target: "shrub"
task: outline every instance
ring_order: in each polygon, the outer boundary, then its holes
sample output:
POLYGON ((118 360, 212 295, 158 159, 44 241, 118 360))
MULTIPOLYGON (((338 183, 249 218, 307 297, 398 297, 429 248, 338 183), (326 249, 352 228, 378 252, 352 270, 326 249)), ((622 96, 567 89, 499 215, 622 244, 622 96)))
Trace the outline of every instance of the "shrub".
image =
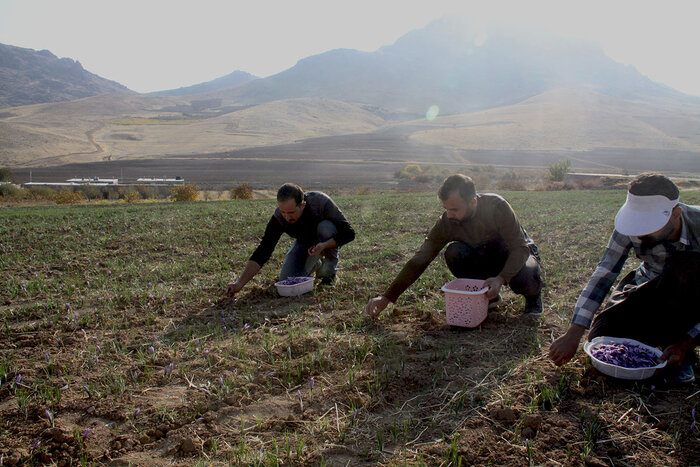
POLYGON ((174 201, 179 202, 187 202, 196 201, 198 197, 199 193, 199 188, 194 185, 185 185, 181 186, 175 187, 172 190, 171 195, 174 201))
POLYGON ((84 200, 82 192, 65 190, 64 191, 60 191, 54 195, 54 201, 58 204, 78 204, 84 200))
POLYGON ((4 184, 0 186, 0 198, 7 200, 20 200, 25 198, 26 194, 26 190, 11 184, 4 184))
POLYGON ((130 204, 135 202, 139 200, 139 196, 138 192, 134 191, 123 194, 125 202, 130 203, 130 204))
POLYGON ((247 199, 245 200, 253 199, 253 192, 251 187, 247 184, 243 184, 235 187, 231 190, 231 198, 234 199, 247 199))
POLYGON ((571 167, 571 161, 567 159, 568 160, 560 160, 553 164, 548 167, 548 178, 553 181, 558 182, 563 181, 569 171, 571 167))
POLYGON ((359 186, 356 192, 357 195, 370 195, 371 193, 371 189, 368 185, 359 186))
POLYGON ((0 182, 6 182, 15 183, 15 180, 13 175, 9 168, 0 168, 0 182))

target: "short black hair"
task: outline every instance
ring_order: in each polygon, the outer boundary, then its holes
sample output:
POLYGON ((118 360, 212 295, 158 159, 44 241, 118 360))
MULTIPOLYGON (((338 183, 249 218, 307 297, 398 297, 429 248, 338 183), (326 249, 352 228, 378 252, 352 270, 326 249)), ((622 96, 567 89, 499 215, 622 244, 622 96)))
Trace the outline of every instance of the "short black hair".
POLYGON ((475 185, 470 177, 462 174, 456 174, 448 177, 444 180, 438 192, 439 199, 443 201, 447 200, 453 191, 457 190, 464 201, 469 201, 476 197, 475 185))
POLYGON ((638 175, 630 181, 628 190, 632 195, 643 196, 662 195, 670 200, 675 200, 679 198, 679 189, 669 178, 664 175, 650 172, 646 172, 638 175))
POLYGON ((304 191, 299 185, 292 183, 285 183, 278 189, 277 196, 277 202, 283 202, 289 199, 294 199, 298 207, 302 203, 304 195, 304 191))

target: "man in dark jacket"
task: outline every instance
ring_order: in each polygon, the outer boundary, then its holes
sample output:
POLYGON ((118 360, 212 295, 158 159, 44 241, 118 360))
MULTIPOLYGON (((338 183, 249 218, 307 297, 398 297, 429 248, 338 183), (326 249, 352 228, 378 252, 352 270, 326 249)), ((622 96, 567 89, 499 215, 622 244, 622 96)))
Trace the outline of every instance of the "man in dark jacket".
POLYGON ((331 198, 321 192, 304 192, 298 185, 287 183, 278 189, 277 198, 278 206, 268 223, 261 242, 251 256, 238 280, 227 287, 226 294, 232 296, 239 292, 258 272, 269 259, 282 234, 286 233, 297 240, 287 253, 280 274, 280 280, 298 276, 309 276, 315 272, 322 284, 331 284, 335 279, 338 260, 338 248, 355 239, 355 232, 343 214, 331 198))
POLYGON ((543 309, 541 295, 542 283, 537 248, 521 226, 513 210, 506 200, 496 194, 477 194, 471 178, 460 174, 447 177, 437 194, 446 210, 433 227, 420 248, 402 269, 384 294, 369 300, 365 311, 374 318, 391 302, 395 301, 423 272, 444 246, 450 243, 445 252, 445 260, 450 271, 458 278, 484 279, 488 289, 487 295, 494 305, 499 299, 499 291, 504 284, 508 284, 514 292, 525 296, 525 312, 532 315, 540 315, 543 309))

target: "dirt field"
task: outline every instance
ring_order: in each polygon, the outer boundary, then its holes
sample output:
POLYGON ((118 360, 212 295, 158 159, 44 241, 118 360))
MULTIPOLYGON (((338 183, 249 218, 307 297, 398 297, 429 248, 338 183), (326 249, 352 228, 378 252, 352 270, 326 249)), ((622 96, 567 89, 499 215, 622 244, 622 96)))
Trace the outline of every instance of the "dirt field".
POLYGON ((481 166, 507 167, 545 170, 548 166, 560 159, 570 159, 577 170, 614 171, 627 171, 659 170, 664 172, 698 174, 700 170, 697 154, 672 151, 630 150, 602 150, 587 152, 509 151, 471 151, 419 143, 409 138, 410 134, 416 128, 404 126, 369 134, 328 137, 306 140, 291 144, 196 156, 174 156, 157 159, 132 159, 49 167, 21 168, 13 171, 19 183, 29 182, 30 172, 34 181, 61 182, 73 177, 91 177, 136 179, 142 177, 182 176, 187 182, 203 187, 226 189, 237 183, 247 183, 257 188, 271 188, 291 179, 309 188, 335 186, 354 187, 366 185, 379 189, 391 189, 395 187, 394 172, 411 163, 437 166, 456 171, 481 166))
MULTIPOLYGON (((642 382, 624 382, 601 375, 590 367, 583 352, 561 369, 547 360, 548 345, 567 327, 574 302, 598 260, 625 190, 603 191, 504 193, 540 249, 545 274, 544 315, 537 320, 522 315, 522 298, 504 289, 503 301, 477 329, 456 329, 446 324, 441 285, 452 279, 443 261, 438 258, 406 293, 374 323, 363 314, 367 299, 380 293, 410 256, 441 209, 433 194, 340 197, 336 199, 359 233, 342 251, 339 283, 296 298, 279 297, 273 285, 289 241, 283 241, 265 268, 235 299, 223 298, 222 289, 243 266, 258 241, 274 200, 4 208, 0 213, 0 263, 3 273, 0 292, 0 465, 338 465, 695 465, 700 457, 700 433, 696 427, 700 383, 677 387, 664 381, 664 375, 642 382)), ((700 204, 700 193, 682 193, 683 201, 700 204)))

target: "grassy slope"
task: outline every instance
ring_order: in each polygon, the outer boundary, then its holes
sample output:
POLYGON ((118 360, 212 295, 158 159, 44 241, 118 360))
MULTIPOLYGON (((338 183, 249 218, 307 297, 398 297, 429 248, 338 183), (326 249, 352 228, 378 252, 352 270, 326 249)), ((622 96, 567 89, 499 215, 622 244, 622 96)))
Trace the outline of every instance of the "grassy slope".
MULTIPOLYGON (((182 109, 189 106, 191 98, 142 95, 128 96, 100 96, 71 102, 8 108, 0 120, 0 165, 30 164, 44 166, 75 162, 102 161, 110 154, 113 159, 140 157, 158 158, 170 154, 201 154, 288 143, 321 136, 368 133, 382 127, 386 122, 359 105, 323 99, 293 99, 272 102, 214 117, 193 119, 183 115, 182 109)), ((601 148, 668 150, 700 153, 700 136, 696 130, 700 124, 700 110, 697 106, 665 100, 641 103, 612 98, 592 91, 557 89, 513 105, 468 114, 440 117, 431 122, 423 120, 399 124, 398 139, 409 133, 418 141, 472 150, 537 151, 583 151, 601 148)))
POLYGON ((434 122, 447 128, 416 132, 413 137, 422 142, 433 144, 449 144, 462 149, 572 151, 585 151, 603 148, 633 148, 700 152, 700 134, 695 130, 700 124, 700 114, 697 109, 685 114, 680 114, 664 105, 628 101, 589 91, 558 89, 541 94, 516 105, 482 111, 471 114, 439 118, 434 122))
MULTIPOLYGON (((625 192, 515 192, 506 194, 541 251, 546 278, 545 313, 540 323, 521 318, 522 298, 506 293, 504 302, 478 330, 454 330, 445 326, 441 285, 451 278, 442 260, 434 262, 425 273, 376 324, 362 316, 367 299, 382 291, 417 246, 441 210, 434 194, 359 196, 336 199, 357 230, 358 239, 341 250, 340 284, 297 298, 279 298, 272 286, 290 239, 285 238, 270 262, 236 300, 222 298, 222 289, 250 255, 275 204, 270 200, 180 204, 154 204, 2 209, 0 216, 2 285, 0 289, 0 455, 16 460, 57 461, 63 458, 104 460, 119 458, 135 463, 205 462, 370 464, 377 463, 475 464, 578 463, 584 458, 634 464, 677 465, 692 463, 700 454, 698 434, 689 430, 698 387, 672 388, 657 380, 641 384, 623 383, 600 377, 586 368, 582 356, 561 370, 553 367, 545 357, 549 342, 567 326, 574 301, 598 260, 625 192)), ((684 193, 685 202, 700 204, 699 193, 684 193)))

